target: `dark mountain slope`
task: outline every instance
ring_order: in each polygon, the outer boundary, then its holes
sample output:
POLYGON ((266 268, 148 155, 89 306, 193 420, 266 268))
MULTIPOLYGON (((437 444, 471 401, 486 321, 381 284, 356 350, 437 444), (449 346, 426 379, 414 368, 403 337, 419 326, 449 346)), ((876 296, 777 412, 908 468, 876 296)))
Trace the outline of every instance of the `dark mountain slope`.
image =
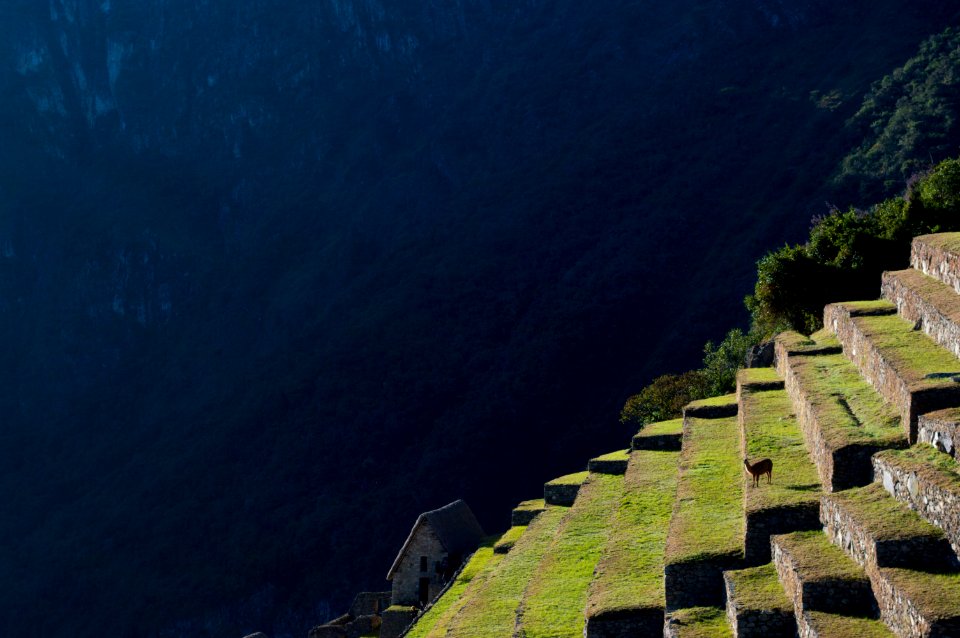
POLYGON ((2 429, 0 485, 9 502, 0 523, 0 633, 7 635, 235 635, 254 626, 296 636, 357 588, 376 587, 416 514, 463 495, 491 529, 512 501, 536 495, 543 480, 624 440, 611 424, 624 398, 655 374, 689 368, 700 357, 696 346, 729 326, 752 279, 754 260, 772 244, 799 237, 827 194, 819 188, 847 150, 838 134, 870 83, 910 56, 923 38, 954 17, 955 7, 941 3, 752 2, 613 3, 602 8, 571 2, 492 3, 262 2, 56 2, 10 2, 0 23, 5 59, 0 112, 11 126, 11 143, 0 149, 0 328, 8 346, 0 354, 2 429))

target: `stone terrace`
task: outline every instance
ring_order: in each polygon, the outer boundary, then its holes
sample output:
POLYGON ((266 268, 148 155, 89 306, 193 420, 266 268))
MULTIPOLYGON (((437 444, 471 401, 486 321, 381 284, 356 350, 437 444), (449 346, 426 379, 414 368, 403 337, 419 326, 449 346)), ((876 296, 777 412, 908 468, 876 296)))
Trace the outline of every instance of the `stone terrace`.
POLYGON ((887 402, 895 406, 900 414, 902 425, 911 442, 917 440, 917 424, 919 415, 926 412, 960 405, 960 361, 921 332, 914 330, 914 324, 894 315, 897 307, 889 302, 848 302, 828 305, 824 312, 824 324, 834 331, 844 347, 844 354, 855 363, 861 374, 887 402))
POLYGON ((743 566, 742 463, 739 453, 739 428, 735 417, 709 419, 684 417, 684 442, 680 460, 677 492, 670 524, 666 549, 665 586, 667 610, 674 610, 691 607, 721 605, 724 597, 722 570, 743 566))
POLYGON ((914 238, 911 251, 911 267, 946 284, 960 294, 960 233, 943 233, 932 235, 927 235, 914 238))
POLYGON ((773 481, 754 488, 752 477, 744 471, 744 548, 746 565, 758 565, 770 561, 770 536, 794 531, 819 529, 819 498, 821 487, 816 467, 810 459, 788 395, 782 388, 784 383, 771 368, 743 369, 738 376, 739 423, 741 455, 753 461, 768 457, 774 459, 773 481))
POLYGON ((790 397, 808 450, 818 469, 820 479, 825 491, 835 491, 868 484, 872 479, 871 455, 880 450, 908 445, 896 410, 886 404, 860 376, 852 363, 832 348, 832 336, 818 333, 809 339, 788 331, 776 337, 777 369, 785 377, 787 393, 790 397))

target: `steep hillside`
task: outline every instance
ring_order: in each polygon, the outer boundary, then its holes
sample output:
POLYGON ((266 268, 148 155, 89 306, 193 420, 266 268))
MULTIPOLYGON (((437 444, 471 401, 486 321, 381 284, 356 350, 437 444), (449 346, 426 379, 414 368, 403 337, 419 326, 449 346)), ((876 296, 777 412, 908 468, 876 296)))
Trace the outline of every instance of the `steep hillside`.
POLYGON ((628 434, 609 427, 625 397, 656 373, 689 368, 736 315, 762 248, 797 238, 827 195, 820 185, 849 149, 841 131, 871 83, 913 55, 920 41, 956 17, 954 3, 802 1, 614 3, 457 1, 380 3, 375 0, 197 2, 193 0, 9 0, 0 10, 0 115, 9 124, 0 155, 0 350, 0 489, 7 499, 0 523, 0 633, 12 636, 234 636, 255 625, 277 636, 296 636, 346 603, 345 594, 377 579, 414 514, 463 495, 491 528, 505 505, 588 455, 615 449, 628 434))
MULTIPOLYGON (((404 635, 442 637, 498 635, 605 638, 633 636, 768 638, 802 636, 955 636, 960 629, 960 525, 954 505, 960 494, 956 443, 960 430, 960 388, 956 374, 960 340, 960 232, 916 237, 909 269, 884 274, 881 300, 835 303, 824 308, 826 329, 808 337, 788 331, 776 337, 776 367, 741 370, 735 395, 687 405, 682 421, 649 424, 634 437, 625 477, 611 476, 595 465, 569 508, 550 505, 534 517, 500 562, 489 562, 465 587, 449 589, 404 635), (497 591, 507 581, 513 593, 494 605, 483 592, 497 591), (764 457, 773 463, 769 477, 755 469, 764 457), (682 422, 679 452, 670 442, 682 422), (540 600, 549 591, 549 608, 540 600)), ((379 638, 401 635, 385 623, 379 638)))

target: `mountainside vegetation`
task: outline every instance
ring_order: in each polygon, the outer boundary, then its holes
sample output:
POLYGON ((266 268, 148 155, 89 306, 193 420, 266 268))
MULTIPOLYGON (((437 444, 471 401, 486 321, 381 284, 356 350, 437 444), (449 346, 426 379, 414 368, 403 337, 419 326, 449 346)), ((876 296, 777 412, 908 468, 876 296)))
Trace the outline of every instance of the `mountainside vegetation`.
MULTIPOLYGON (((8 636, 237 636, 256 627, 276 637, 300 636, 362 589, 375 589, 418 513, 463 496, 490 532, 501 528, 506 508, 592 455, 618 448, 632 428, 615 426, 623 399, 658 375, 690 369, 706 354, 691 399, 727 390, 744 351, 764 331, 809 320, 813 294, 795 307, 755 292, 755 330, 731 332, 765 247, 802 240, 809 214, 836 192, 823 184, 853 147, 848 126, 873 83, 914 55, 919 44, 957 18, 955 3, 894 1, 717 3, 701 0, 655 3, 497 2, 260 2, 13 0, 0 9, 0 115, 12 126, 0 156, 0 354, 0 489, 7 499, 0 525, 0 634, 8 636)), ((904 232, 919 210, 953 210, 933 184, 953 177, 946 168, 914 186, 912 200, 875 218, 825 222, 821 251, 801 258, 820 267, 847 268, 838 237, 904 232)))

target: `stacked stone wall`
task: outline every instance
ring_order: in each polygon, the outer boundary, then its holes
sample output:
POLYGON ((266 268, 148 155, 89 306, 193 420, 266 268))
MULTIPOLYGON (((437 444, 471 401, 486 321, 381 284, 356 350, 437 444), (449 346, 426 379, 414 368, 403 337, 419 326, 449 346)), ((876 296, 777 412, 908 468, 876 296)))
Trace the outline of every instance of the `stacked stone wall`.
POLYGON ((668 611, 692 607, 711 606, 722 607, 725 603, 725 589, 722 571, 729 569, 738 569, 744 566, 741 557, 718 557, 712 560, 706 560, 669 564, 664 568, 665 582, 666 606, 668 611))
POLYGON ((918 422, 918 440, 923 443, 928 443, 942 452, 958 459, 957 446, 960 442, 960 410, 945 410, 936 412, 920 415, 918 422))
POLYGON ((929 399, 917 401, 921 398, 912 393, 907 383, 897 373, 859 328, 847 309, 837 303, 825 306, 824 315, 824 325, 830 327, 844 346, 844 352, 856 365, 861 375, 878 393, 899 411, 907 438, 911 443, 916 441, 916 427, 919 403, 930 403, 929 399))
POLYGON ((547 504, 565 506, 572 506, 575 501, 580 488, 580 484, 554 484, 548 483, 544 485, 544 499, 547 504))
POLYGON ((397 638, 403 634, 407 629, 416 619, 419 613, 417 609, 413 608, 402 608, 398 609, 389 609, 384 612, 380 629, 380 638, 397 638))
POLYGON ((805 581, 795 561, 788 551, 780 543, 772 542, 773 560, 781 583, 787 596, 792 602, 795 610, 818 611, 854 615, 859 614, 868 615, 876 611, 869 580, 865 577, 861 580, 829 580, 805 581))
POLYGON ((924 242, 924 237, 917 237, 912 241, 911 258, 911 266, 929 276, 936 278, 951 287, 960 295, 960 256, 924 242))
POLYGON ((735 603, 735 594, 733 581, 725 576, 725 585, 727 605, 726 610, 728 621, 736 638, 794 638, 796 631, 796 620, 793 611, 746 609, 738 608, 735 603))
POLYGON ((651 636, 662 632, 664 625, 664 609, 645 608, 643 609, 627 609, 604 613, 586 619, 586 624, 584 634, 585 638, 634 638, 638 636, 651 636))
MULTIPOLYGON (((785 377, 785 387, 796 412, 796 416, 805 440, 807 449, 816 466, 824 491, 831 492, 869 484, 873 477, 870 458, 883 447, 879 446, 849 445, 835 450, 828 445, 819 421, 818 406, 811 399, 800 382, 798 376, 791 366, 789 359, 783 359, 781 374, 785 377)), ((789 355, 792 357, 808 355, 789 355)))
POLYGON ((875 478, 882 483, 887 492, 916 511, 923 518, 943 530, 952 545, 954 552, 960 553, 960 493, 945 489, 933 481, 925 480, 915 472, 890 462, 881 456, 873 458, 875 478))
POLYGON ((872 576, 876 568, 885 567, 894 567, 935 571, 959 567, 948 541, 944 538, 920 536, 896 539, 878 540, 862 525, 849 514, 842 505, 830 496, 823 496, 821 500, 821 518, 825 531, 833 543, 842 549, 872 576))
POLYGON ((642 436, 638 435, 633 438, 632 449, 637 450, 670 451, 680 451, 682 444, 682 434, 664 434, 656 435, 642 436))
POLYGON ((389 591, 385 592, 362 592, 357 594, 349 609, 349 613, 352 617, 357 618, 364 616, 380 614, 384 610, 391 604, 392 592, 389 591))
POLYGON ((883 272, 881 292, 882 296, 896 304, 898 313, 903 318, 919 325, 926 334, 943 347, 949 350, 956 356, 960 357, 960 326, 945 315, 933 304, 926 300, 918 293, 903 282, 897 273, 883 272))
POLYGON ((744 562, 746 566, 757 566, 767 563, 771 558, 770 536, 798 531, 812 531, 820 528, 818 503, 809 503, 788 508, 784 507, 745 513, 744 554, 744 562))

